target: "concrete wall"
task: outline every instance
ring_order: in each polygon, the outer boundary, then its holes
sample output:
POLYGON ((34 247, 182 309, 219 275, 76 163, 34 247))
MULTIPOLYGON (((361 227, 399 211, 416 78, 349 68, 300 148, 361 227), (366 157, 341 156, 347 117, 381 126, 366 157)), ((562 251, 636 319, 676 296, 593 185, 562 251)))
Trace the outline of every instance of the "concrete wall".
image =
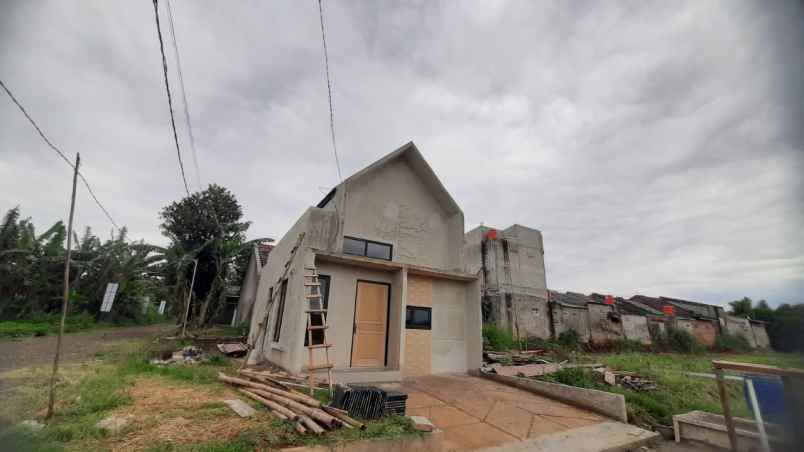
POLYGON ((715 321, 696 319, 693 323, 693 336, 702 344, 707 347, 714 347, 718 333, 718 329, 717 322, 715 321))
POLYGON ((621 318, 623 331, 625 338, 638 341, 649 346, 652 342, 651 335, 649 330, 647 318, 645 316, 633 315, 622 315, 621 318))
POLYGON ((614 321, 608 314, 613 312, 612 306, 592 303, 588 303, 587 307, 589 319, 590 337, 590 341, 594 344, 605 344, 611 341, 619 339, 623 337, 623 327, 621 321, 614 321))
POLYGON ((562 333, 569 330, 575 330, 579 337, 579 340, 584 343, 589 342, 590 338, 589 323, 588 313, 586 307, 566 305, 555 303, 552 306, 554 327, 556 338, 562 333))
POLYGON ((770 349, 770 342, 769 337, 766 330, 766 326, 761 323, 749 322, 755 339, 756 347, 766 349, 770 349))
POLYGON ((754 349, 757 345, 751 325, 748 319, 725 315, 726 330, 731 334, 738 335, 745 338, 754 349))
POLYGON ((466 315, 467 303, 466 284, 447 280, 433 280, 432 288, 433 292, 432 331, 432 362, 431 367, 433 373, 454 372, 458 371, 465 372, 467 368, 466 333, 466 315))
POLYGON ((236 322, 239 323, 250 323, 252 310, 256 298, 259 280, 259 272, 256 255, 253 251, 252 253, 244 279, 241 288, 238 304, 236 322))
POLYGON ((393 261, 449 270, 463 270, 463 215, 460 211, 449 214, 404 158, 399 158, 347 184, 345 215, 343 219, 343 235, 393 244, 393 261))

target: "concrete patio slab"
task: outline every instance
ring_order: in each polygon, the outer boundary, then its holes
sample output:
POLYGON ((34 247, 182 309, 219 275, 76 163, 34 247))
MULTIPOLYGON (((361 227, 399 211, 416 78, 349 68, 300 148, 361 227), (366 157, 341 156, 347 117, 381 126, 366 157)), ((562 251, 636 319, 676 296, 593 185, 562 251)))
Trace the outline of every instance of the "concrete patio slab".
POLYGON ((466 375, 440 375, 406 379, 402 383, 382 386, 387 389, 399 390, 408 394, 407 414, 427 417, 438 428, 443 431, 444 450, 473 450, 529 440, 543 436, 604 422, 603 416, 555 401, 543 396, 488 380, 466 375))

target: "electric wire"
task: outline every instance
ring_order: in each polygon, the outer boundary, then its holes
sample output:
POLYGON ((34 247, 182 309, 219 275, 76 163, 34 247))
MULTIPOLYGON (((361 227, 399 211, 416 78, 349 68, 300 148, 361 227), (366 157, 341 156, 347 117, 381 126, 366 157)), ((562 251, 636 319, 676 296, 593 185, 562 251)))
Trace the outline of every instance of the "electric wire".
POLYGON ((193 131, 186 92, 176 34, 174 24, 173 12, 170 0, 166 0, 166 5, 168 13, 169 24, 176 61, 177 73, 183 102, 185 118, 188 132, 190 145, 195 170, 197 190, 201 191, 201 177, 193 131))
POLYGON ((172 98, 169 83, 167 62, 165 54, 163 40, 159 18, 158 7, 158 0, 153 0, 155 19, 162 61, 163 70, 170 115, 173 134, 181 175, 185 190, 188 196, 190 196, 190 192, 186 177, 177 135, 174 113, 172 103, 172 98))
POLYGON ((340 163, 337 148, 334 121, 334 112, 332 98, 332 93, 328 57, 328 50, 326 40, 322 0, 318 0, 323 50, 328 93, 330 121, 331 137, 338 175, 339 182, 342 182, 342 176, 340 163))
MULTIPOLYGON (((67 165, 74 169, 76 167, 59 148, 52 143, 39 126, 17 99, 3 81, 0 79, 0 85, 9 97, 35 129, 44 142, 64 160, 67 165)), ((119 231, 119 227, 110 214, 100 201, 83 173, 79 169, 78 175, 90 195, 112 225, 119 231)))

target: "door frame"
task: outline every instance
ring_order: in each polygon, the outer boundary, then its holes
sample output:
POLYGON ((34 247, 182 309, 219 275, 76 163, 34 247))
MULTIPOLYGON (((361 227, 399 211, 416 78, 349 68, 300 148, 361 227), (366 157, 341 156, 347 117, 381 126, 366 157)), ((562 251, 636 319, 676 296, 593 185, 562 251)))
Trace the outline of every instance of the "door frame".
POLYGON ((355 293, 353 319, 353 327, 352 331, 350 351, 349 368, 353 368, 352 364, 353 356, 354 338, 356 331, 356 321, 357 301, 359 285, 361 282, 365 283, 381 285, 387 286, 388 290, 386 304, 386 321, 385 340, 384 363, 384 368, 387 368, 388 356, 388 343, 390 320, 391 289, 392 287, 391 283, 358 278, 355 284, 355 293))

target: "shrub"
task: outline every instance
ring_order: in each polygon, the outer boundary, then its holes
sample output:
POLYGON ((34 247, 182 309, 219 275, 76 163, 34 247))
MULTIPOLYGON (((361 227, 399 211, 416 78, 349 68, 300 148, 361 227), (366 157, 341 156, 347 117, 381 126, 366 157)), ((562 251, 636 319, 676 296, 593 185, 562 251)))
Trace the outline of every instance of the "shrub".
POLYGON ((559 334, 557 341, 562 347, 572 349, 574 350, 579 348, 580 342, 580 338, 578 334, 575 330, 571 329, 559 334))
POLYGON ((511 331, 493 324, 487 324, 483 326, 482 331, 483 337, 485 341, 491 349, 499 351, 506 351, 511 349, 514 347, 515 341, 511 331))
POLYGON ((668 327, 664 333, 659 333, 654 340, 654 345, 657 350, 667 352, 672 352, 696 354, 704 352, 704 347, 690 333, 684 330, 672 327, 668 327))
POLYGON ((752 347, 746 338, 742 336, 724 332, 723 334, 717 336, 714 347, 715 350, 721 352, 747 352, 752 350, 752 347))

